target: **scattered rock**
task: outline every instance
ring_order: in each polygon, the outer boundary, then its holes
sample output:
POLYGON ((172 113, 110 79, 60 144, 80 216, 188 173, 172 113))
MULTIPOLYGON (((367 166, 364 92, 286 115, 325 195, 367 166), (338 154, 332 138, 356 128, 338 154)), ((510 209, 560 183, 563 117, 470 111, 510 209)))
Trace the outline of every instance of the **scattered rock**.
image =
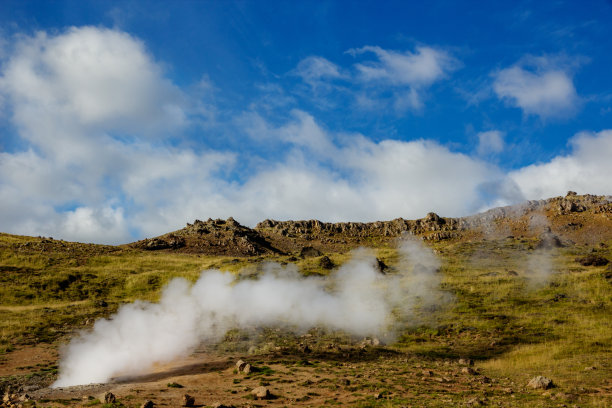
POLYGON ((536 246, 537 249, 546 249, 558 248, 565 247, 559 237, 554 234, 550 232, 545 232, 540 235, 538 244, 536 246))
POLYGON ((116 402, 116 397, 113 393, 109 392, 106 392, 100 396, 99 400, 104 404, 112 404, 116 402))
POLYGON ((466 405, 471 406, 480 406, 484 405, 484 403, 483 401, 476 397, 472 398, 466 402, 466 405))
POLYGON ((238 372, 238 373, 247 374, 251 373, 253 371, 253 367, 248 363, 247 363, 242 360, 238 360, 235 365, 238 372))
POLYGON ((255 388, 251 391, 251 395, 252 395, 257 399, 268 399, 272 396, 268 388, 264 386, 260 386, 255 388))
POLYGON ((462 373, 471 375, 475 375, 478 373, 475 370, 470 367, 463 367, 461 370, 462 373))
POLYGON ((303 343, 299 343, 297 348, 299 352, 304 353, 311 353, 312 350, 311 349, 308 345, 303 343))
POLYGON ((193 407, 195 404, 195 399, 194 397, 189 395, 190 394, 184 394, 182 400, 182 406, 189 407, 193 407))
POLYGON ((238 360, 235 365, 238 372, 241 372, 243 370, 247 363, 242 360, 238 360))
POLYGON ((589 254, 589 255, 583 257, 579 257, 574 260, 579 263, 583 266, 604 266, 608 264, 609 260, 601 256, 593 254, 589 254))
POLYGON ((382 345, 381 341, 377 338, 371 338, 365 337, 360 344, 360 348, 365 349, 363 348, 372 347, 377 347, 382 345))
POLYGON ((146 400, 141 406, 140 408, 153 408, 154 406, 154 405, 153 401, 149 400, 146 400))
POLYGON ((383 274, 385 274, 389 267, 380 259, 378 258, 376 258, 377 266, 379 272, 383 274))
POLYGON ((473 366, 474 364, 473 360, 468 358, 460 358, 458 361, 459 364, 462 365, 473 366))
POLYGON ((585 205, 572 199, 564 199, 559 202, 557 210, 561 214, 565 214, 577 212, 584 212, 587 208, 585 205))
POLYGON ((529 387, 535 389, 548 389, 554 387, 553 381, 551 379, 541 376, 537 376, 533 378, 532 378, 527 385, 529 387))
POLYGON ((214 402, 216 403, 212 404, 212 408, 235 408, 234 405, 227 405, 220 402, 214 402))
POLYGON ((333 269, 334 265, 330 258, 327 256, 322 256, 319 262, 319 266, 324 269, 331 270, 329 269, 333 269))
POLYGON ((300 257, 304 258, 311 257, 318 257, 322 255, 321 251, 315 248, 310 246, 306 246, 301 249, 300 253, 300 257))

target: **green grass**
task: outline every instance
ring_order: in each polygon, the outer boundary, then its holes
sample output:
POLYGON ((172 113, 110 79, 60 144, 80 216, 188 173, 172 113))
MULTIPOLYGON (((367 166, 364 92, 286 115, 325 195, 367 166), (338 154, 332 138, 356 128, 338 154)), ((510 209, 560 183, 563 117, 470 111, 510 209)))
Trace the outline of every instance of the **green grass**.
MULTIPOLYGON (((475 360, 475 367, 490 376, 505 378, 523 386, 535 375, 549 376, 566 392, 579 395, 589 394, 584 406, 605 406, 606 396, 591 392, 612 376, 612 282, 606 267, 582 267, 574 259, 592 252, 594 248, 577 246, 552 250, 549 257, 551 273, 547 282, 536 284, 529 280, 531 261, 537 254, 533 240, 501 239, 475 242, 440 242, 431 244, 443 262, 440 272, 442 289, 451 296, 451 302, 433 310, 416 310, 416 316, 400 332, 396 342, 389 345, 389 349, 437 361, 466 357, 475 360)), ((77 329, 91 325, 96 318, 111 315, 120 305, 138 299, 156 301, 164 285, 175 276, 195 281, 204 269, 214 268, 234 273, 246 280, 262 272, 261 259, 201 256, 163 252, 144 252, 126 249, 77 244, 69 251, 59 246, 44 250, 22 246, 38 239, 0 234, 0 357, 23 345, 64 340, 77 329)), ((231 330, 216 349, 220 351, 246 351, 249 346, 257 353, 269 353, 278 346, 295 351, 302 339, 284 330, 260 328, 255 334, 231 330)), ((345 334, 313 330, 309 346, 322 349, 326 344, 346 344, 352 340, 345 334)), ((319 267, 319 257, 292 261, 303 275, 325 275, 330 272, 319 267)), ((375 249, 376 256, 393 269, 399 262, 397 250, 387 247, 375 249)), ((405 402, 401 398, 377 399, 367 396, 359 406, 397 406, 405 402)), ((322 366, 309 356, 302 356, 291 364, 295 367, 322 366)), ((335 265, 342 265, 351 257, 348 253, 327 254, 335 265)), ((522 394, 512 402, 518 406, 527 406, 534 401, 522 394)), ((612 260, 611 242, 608 247, 596 248, 597 253, 612 260)), ((270 376, 275 372, 263 365, 253 376, 270 376)), ((288 255, 265 259, 281 263, 289 261, 288 255)), ((53 368, 45 369, 36 368, 41 374, 53 375, 53 368)), ((442 398, 430 396, 433 407, 442 398)))

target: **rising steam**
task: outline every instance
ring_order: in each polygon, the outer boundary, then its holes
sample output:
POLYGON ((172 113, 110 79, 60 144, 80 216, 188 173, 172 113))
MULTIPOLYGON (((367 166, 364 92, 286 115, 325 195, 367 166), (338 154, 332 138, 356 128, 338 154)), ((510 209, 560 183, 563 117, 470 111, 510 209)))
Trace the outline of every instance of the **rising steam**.
POLYGON ((384 274, 379 271, 376 258, 366 250, 356 251, 351 260, 327 277, 302 277, 294 266, 265 265, 263 274, 257 280, 249 279, 237 280, 234 275, 216 270, 204 270, 197 282, 192 285, 184 279, 173 279, 164 290, 159 303, 137 302, 124 306, 110 319, 99 319, 91 330, 70 341, 60 365, 60 375, 53 387, 105 382, 118 375, 132 375, 144 373, 154 364, 166 362, 192 351, 203 341, 219 341, 229 329, 259 326, 285 326, 300 331, 315 327, 324 327, 359 336, 369 335, 390 338, 397 318, 409 319, 416 303, 423 305, 442 297, 439 291, 438 261, 429 249, 417 240, 406 240, 400 246, 400 263, 392 273, 384 274))

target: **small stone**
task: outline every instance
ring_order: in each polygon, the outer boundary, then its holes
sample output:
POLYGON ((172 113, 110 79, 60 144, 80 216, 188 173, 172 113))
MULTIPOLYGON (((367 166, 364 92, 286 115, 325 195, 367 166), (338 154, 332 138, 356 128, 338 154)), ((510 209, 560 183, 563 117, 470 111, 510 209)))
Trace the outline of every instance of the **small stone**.
POLYGON ((242 373, 247 374, 251 373, 252 371, 252 367, 251 365, 247 363, 242 370, 242 373))
POLYGON ((478 373, 475 370, 469 367, 463 367, 461 370, 461 372, 465 374, 475 375, 478 373))
POLYGON ((534 389, 548 389, 554 387, 553 381, 551 379, 541 376, 536 376, 530 380, 527 386, 534 389))
POLYGON ((111 404, 116 402, 116 397, 113 393, 109 392, 105 392, 107 393, 102 394, 100 398, 99 398, 102 403, 105 404, 111 404))
POLYGON ((483 401, 476 397, 475 397, 473 398, 472 398, 466 402, 466 405, 471 406, 480 406, 484 405, 483 401))
POLYGON ((154 405, 153 401, 149 400, 146 400, 141 406, 140 408, 153 408, 154 406, 154 405))
POLYGON ((462 365, 473 366, 474 363, 472 359, 460 358, 458 361, 459 364, 462 365))
POLYGON ((334 265, 330 258, 328 256, 324 256, 320 258, 319 263, 320 267, 328 270, 333 269, 334 265))
POLYGON ((182 399, 183 405, 183 406, 188 407, 193 407, 195 404, 195 399, 194 397, 187 394, 184 394, 182 399))
POLYGON ((235 364, 236 369, 239 371, 241 371, 243 369, 246 364, 243 360, 238 360, 235 364))
POLYGON ((382 398, 382 394, 380 393, 375 393, 374 396, 375 399, 380 399, 382 398))
POLYGON ((256 399, 269 399, 271 395, 269 389, 263 386, 261 386, 254 388, 251 392, 251 393, 255 398, 256 399))
POLYGON ((590 371, 595 370, 598 368, 594 366, 589 366, 584 368, 585 371, 590 371))

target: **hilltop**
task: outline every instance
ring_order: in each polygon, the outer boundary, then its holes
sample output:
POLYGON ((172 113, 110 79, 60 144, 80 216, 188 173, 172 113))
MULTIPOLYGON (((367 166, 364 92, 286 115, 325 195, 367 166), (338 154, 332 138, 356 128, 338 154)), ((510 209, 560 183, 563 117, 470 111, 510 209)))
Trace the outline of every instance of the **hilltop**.
POLYGON ((410 234, 429 241, 459 241, 469 239, 488 239, 512 236, 526 239, 559 236, 567 243, 594 244, 612 238, 612 196, 580 195, 570 191, 566 196, 527 202, 511 206, 496 208, 476 215, 457 218, 442 217, 434 213, 429 213, 423 218, 415 220, 398 219, 365 223, 350 222, 328 223, 316 220, 298 221, 286 221, 266 220, 258 223, 254 229, 241 225, 232 218, 225 220, 220 219, 196 220, 182 229, 155 237, 128 244, 128 247, 149 250, 161 250, 212 255, 243 256, 254 256, 300 252, 305 247, 312 247, 321 253, 340 252, 362 245, 387 245, 404 234, 410 234))

